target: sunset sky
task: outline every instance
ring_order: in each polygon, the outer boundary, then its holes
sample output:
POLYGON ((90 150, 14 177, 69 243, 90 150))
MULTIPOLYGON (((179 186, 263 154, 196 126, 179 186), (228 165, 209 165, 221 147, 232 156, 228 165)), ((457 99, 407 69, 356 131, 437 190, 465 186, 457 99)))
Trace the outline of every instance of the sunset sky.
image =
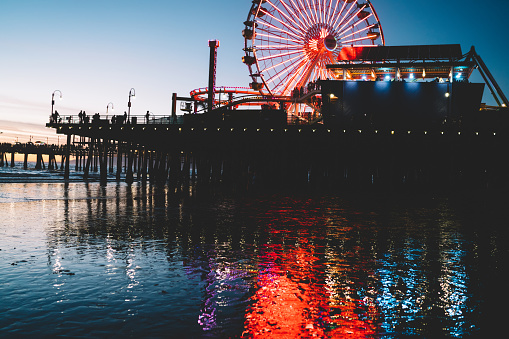
MULTIPOLYGON (((182 96, 188 96, 191 90, 207 86, 208 66, 208 40, 218 39, 221 43, 218 53, 217 86, 247 86, 250 80, 247 68, 241 61, 243 44, 242 29, 251 5, 251 0, 200 0, 192 1, 156 0, 133 1, 129 0, 91 0, 85 1, 63 0, 0 0, 0 142, 27 141, 31 137, 56 142, 53 131, 45 128, 51 111, 51 95, 56 89, 63 93, 63 101, 56 100, 55 108, 62 115, 75 115, 80 111, 105 114, 108 103, 112 102, 115 109, 114 114, 122 114, 127 108, 128 95, 131 88, 136 90, 136 99, 132 105, 131 115, 141 115, 148 111, 156 115, 169 115, 171 110, 171 94, 175 92, 182 96)), ((465 54, 474 45, 504 91, 509 94, 509 69, 504 65, 508 52, 506 15, 509 11, 509 0, 496 0, 487 2, 450 0, 372 0, 383 28, 387 45, 438 44, 460 43, 465 54)), ((484 102, 495 104, 486 89, 484 102)), ((476 71, 471 81, 481 82, 481 78, 476 71)))

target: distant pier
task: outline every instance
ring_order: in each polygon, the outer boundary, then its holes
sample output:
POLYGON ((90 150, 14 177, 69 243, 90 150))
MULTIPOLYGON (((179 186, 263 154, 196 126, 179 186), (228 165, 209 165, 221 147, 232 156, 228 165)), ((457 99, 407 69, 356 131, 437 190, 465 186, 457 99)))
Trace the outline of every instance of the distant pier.
POLYGON ((61 167, 65 166, 63 162, 66 156, 65 147, 61 146, 44 144, 35 144, 31 142, 26 143, 0 143, 0 167, 8 166, 13 167, 15 166, 15 154, 23 154, 24 158, 23 165, 24 170, 28 168, 28 159, 29 155, 36 155, 36 162, 35 169, 40 169, 57 170, 59 167, 56 156, 60 156, 62 160, 61 167), (43 159, 43 155, 48 155, 48 161, 47 168, 43 159), (7 157, 9 153, 10 157, 7 157))

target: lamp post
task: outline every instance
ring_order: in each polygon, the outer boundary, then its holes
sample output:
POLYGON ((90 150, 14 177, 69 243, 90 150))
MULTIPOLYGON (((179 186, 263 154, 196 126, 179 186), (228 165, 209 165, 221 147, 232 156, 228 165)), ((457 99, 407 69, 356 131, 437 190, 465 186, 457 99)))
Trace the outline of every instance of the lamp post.
POLYGON ((114 106, 112 102, 110 102, 107 104, 106 111, 106 118, 108 121, 108 110, 111 104, 112 111, 114 110, 114 106))
POLYGON ((128 110, 128 122, 129 124, 131 120, 130 119, 130 115, 131 101, 131 97, 135 98, 135 89, 133 88, 131 88, 129 92, 128 110))
POLYGON ((51 119, 53 119, 54 109, 55 100, 54 99, 55 93, 59 92, 59 97, 61 101, 62 97, 62 92, 59 90, 55 90, 52 94, 52 98, 51 115, 51 119))

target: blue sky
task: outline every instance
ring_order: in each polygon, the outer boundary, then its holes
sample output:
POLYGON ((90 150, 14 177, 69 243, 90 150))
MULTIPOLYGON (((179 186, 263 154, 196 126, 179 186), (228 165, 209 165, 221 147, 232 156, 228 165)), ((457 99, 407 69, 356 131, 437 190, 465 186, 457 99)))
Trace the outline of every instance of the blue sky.
MULTIPOLYGON (((194 1, 154 0, 135 1, 127 0, 91 0, 85 1, 65 0, 0 0, 0 120, 45 125, 51 110, 51 94, 58 89, 63 93, 63 101, 56 101, 55 108, 63 115, 77 114, 81 109, 90 114, 97 112, 104 114, 108 103, 113 102, 115 109, 114 114, 122 114, 127 108, 129 89, 136 88, 136 99, 132 105, 131 114, 144 114, 147 110, 156 115, 169 115, 171 108, 171 94, 175 92, 186 97, 192 89, 207 86, 208 66, 208 39, 218 39, 221 43, 218 53, 217 86, 247 86, 250 80, 246 66, 241 62, 243 43, 241 32, 251 4, 251 0, 198 0, 194 1)), ((507 42, 508 27, 505 20, 509 9, 509 0, 484 1, 402 0, 372 0, 383 28, 387 45, 436 44, 460 43, 465 54, 473 44, 505 92, 509 92, 509 72, 504 64, 509 48, 507 42)), ((488 93, 485 97, 486 102, 493 103, 488 93)), ((481 81, 477 74, 471 80, 481 81)))

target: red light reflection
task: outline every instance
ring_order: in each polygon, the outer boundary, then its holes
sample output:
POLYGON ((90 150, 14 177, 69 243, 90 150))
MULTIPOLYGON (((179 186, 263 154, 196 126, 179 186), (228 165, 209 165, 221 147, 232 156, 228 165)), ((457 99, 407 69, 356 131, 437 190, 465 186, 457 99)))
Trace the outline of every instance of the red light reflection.
POLYGON ((320 310, 325 304, 325 300, 321 295, 322 290, 310 288, 313 286, 312 277, 306 277, 301 274, 308 270, 297 271, 288 267, 287 263, 289 259, 299 262, 303 260, 310 262, 317 260, 311 254, 301 248, 285 253, 281 251, 281 244, 266 248, 261 265, 267 268, 260 273, 258 280, 258 290, 252 299, 256 300, 246 315, 245 330, 243 334, 244 338, 267 337, 292 337, 313 336, 324 337, 324 328, 317 326, 320 310))
MULTIPOLYGON (((344 270, 352 270, 343 265, 326 263, 318 257, 315 246, 302 237, 297 245, 286 248, 281 245, 266 245, 260 256, 260 273, 258 277, 258 290, 253 297, 254 303, 247 311, 245 319, 243 338, 276 338, 319 337, 356 338, 373 338, 377 333, 377 321, 379 312, 373 300, 361 299, 357 297, 354 288, 337 288, 345 283, 328 284, 327 279, 327 272, 331 270, 345 276, 344 270)), ((354 270, 363 270, 360 266, 354 270)))

